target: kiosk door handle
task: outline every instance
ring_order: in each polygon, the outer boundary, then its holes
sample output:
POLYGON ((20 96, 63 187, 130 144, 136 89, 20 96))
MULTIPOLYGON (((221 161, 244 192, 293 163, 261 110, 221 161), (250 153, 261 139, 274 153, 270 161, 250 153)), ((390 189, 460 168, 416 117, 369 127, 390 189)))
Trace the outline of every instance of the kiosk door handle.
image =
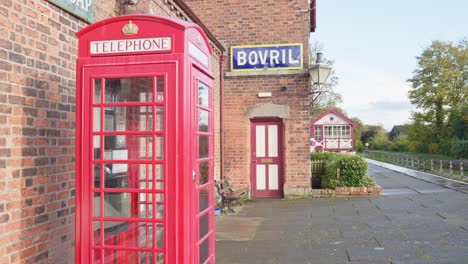
POLYGON ((193 169, 192 174, 192 181, 195 182, 196 177, 196 173, 193 169))

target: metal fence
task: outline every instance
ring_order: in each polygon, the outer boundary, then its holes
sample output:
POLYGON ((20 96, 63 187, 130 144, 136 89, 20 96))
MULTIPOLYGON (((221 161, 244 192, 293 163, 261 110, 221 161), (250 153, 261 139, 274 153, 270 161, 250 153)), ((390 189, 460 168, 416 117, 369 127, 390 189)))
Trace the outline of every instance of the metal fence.
POLYGON ((316 174, 320 174, 324 173, 325 163, 323 160, 312 160, 311 163, 311 170, 313 175, 316 174))
POLYGON ((432 173, 440 176, 459 179, 460 180, 468 180, 468 179, 464 179, 464 162, 466 166, 467 161, 459 160, 442 160, 427 158, 423 158, 412 155, 397 153, 393 153, 378 151, 368 151, 368 150, 363 153, 366 158, 373 159, 397 165, 409 168, 432 173))

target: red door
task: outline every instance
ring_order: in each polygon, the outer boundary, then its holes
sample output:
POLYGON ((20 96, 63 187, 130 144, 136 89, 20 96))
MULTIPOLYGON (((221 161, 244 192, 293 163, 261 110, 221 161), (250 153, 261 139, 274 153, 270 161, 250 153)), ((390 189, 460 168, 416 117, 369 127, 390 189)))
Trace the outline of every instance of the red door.
POLYGON ((194 161, 192 195, 192 219, 194 219, 192 233, 193 237, 194 258, 191 263, 197 263, 201 264, 208 263, 215 263, 214 249, 215 245, 214 200, 214 126, 213 99, 213 80, 200 70, 192 67, 193 85, 194 96, 192 96, 195 110, 192 115, 194 136, 192 137, 194 146, 193 159, 194 161))
POLYGON ((82 96, 83 100, 83 120, 90 120, 83 123, 83 170, 81 180, 81 198, 83 202, 81 217, 82 227, 83 263, 100 263, 119 264, 136 263, 174 263, 175 241, 175 179, 168 176, 175 175, 175 167, 166 161, 174 156, 174 151, 170 146, 174 140, 175 122, 167 122, 174 119, 175 99, 175 64, 144 64, 144 65, 93 67, 84 67, 83 73, 84 87, 82 96))
POLYGON ((275 119, 265 119, 263 120, 252 120, 251 125, 251 171, 252 195, 255 197, 283 197, 283 147, 282 143, 283 132, 281 120, 275 119))

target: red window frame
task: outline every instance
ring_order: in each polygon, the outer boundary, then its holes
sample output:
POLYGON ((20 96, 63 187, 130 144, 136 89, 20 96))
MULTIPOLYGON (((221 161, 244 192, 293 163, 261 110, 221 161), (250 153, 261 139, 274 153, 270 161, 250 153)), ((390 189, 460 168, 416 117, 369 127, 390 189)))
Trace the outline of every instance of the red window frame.
POLYGON ((214 200, 214 136, 213 81, 203 70, 193 65, 192 70, 193 79, 194 99, 195 110, 193 114, 193 127, 194 135, 193 139, 195 139, 194 145, 196 146, 194 153, 194 171, 196 176, 194 190, 194 196, 192 200, 197 202, 191 207, 194 208, 193 213, 195 220, 195 224, 193 233, 195 244, 195 251, 193 263, 198 263, 202 264, 209 263, 215 263, 215 245, 214 200), (208 152, 206 157, 200 157, 200 149, 201 137, 207 137, 208 152), (208 124, 206 131, 201 131, 200 126, 201 117, 199 112, 207 112, 208 116, 207 120, 208 124), (206 87, 208 94, 207 104, 200 103, 200 86, 206 87), (208 163, 207 179, 205 183, 201 180, 202 172, 200 169, 200 164, 208 163), (208 204, 202 208, 203 201, 199 200, 202 196, 200 191, 206 191, 208 200, 208 204), (201 221, 205 220, 205 215, 209 224, 205 227, 201 226, 201 221), (202 259, 202 253, 207 243, 206 259, 202 259), (202 236, 202 231, 207 233, 202 236))
MULTIPOLYGON (((173 130, 174 125, 170 124, 168 116, 176 103, 168 103, 174 100, 175 89, 169 89, 169 85, 175 85, 175 66, 156 64, 149 67, 145 65, 97 67, 88 67, 84 69, 83 113, 83 119, 90 121, 84 123, 83 131, 89 131, 83 134, 83 171, 81 179, 81 197, 87 206, 83 206, 81 216, 82 221, 81 225, 84 255, 89 257, 86 263, 103 263, 113 256, 115 263, 125 263, 125 261, 137 261, 137 255, 143 252, 151 253, 152 263, 159 263, 157 259, 158 253, 163 253, 164 263, 169 263, 173 257, 168 249, 175 248, 175 227, 170 219, 174 217, 175 210, 174 193, 174 180, 167 176, 175 169, 166 162, 171 153, 170 142, 175 140, 169 130, 173 130), (148 102, 117 102, 107 103, 105 93, 105 80, 113 78, 136 78, 147 77, 152 79, 152 100, 148 102), (125 107, 127 112, 130 107, 151 107, 151 128, 143 131, 132 129, 124 131, 105 131, 105 111, 106 107, 125 107), (129 168, 144 164, 152 169, 150 182, 152 187, 148 189, 140 189, 130 185, 125 188, 105 188, 104 181, 106 164, 127 164, 129 176, 132 172, 136 176, 138 172, 129 168), (112 194, 125 193, 131 196, 130 201, 130 217, 114 217, 104 216, 104 206, 105 194, 112 194), (105 143, 105 136, 123 136, 128 140, 128 159, 113 160, 104 158, 105 143), (152 139, 151 150, 147 149, 144 153, 151 153, 151 159, 139 159, 136 152, 131 150, 130 146, 137 146, 141 143, 131 137, 146 136, 152 139), (136 227, 135 231, 130 230, 105 236, 104 222, 118 222, 127 223, 127 227, 136 227), (153 234, 146 233, 146 238, 152 237, 149 247, 139 247, 138 241, 141 229, 136 225, 151 225, 153 234), (159 163, 163 166, 164 176, 163 190, 156 189, 156 167, 159 163), (158 103, 156 90, 157 80, 160 76, 164 78, 164 84, 163 101, 158 103), (163 137, 163 160, 158 160, 156 156, 157 137, 163 137), (158 121, 156 117, 158 107, 163 107, 163 131, 156 131, 158 121), (101 79, 100 86, 100 102, 94 102, 94 79, 101 79), (152 207, 152 217, 139 217, 139 209, 142 204, 145 208, 152 207), (94 136, 99 136, 100 148, 99 159, 94 159, 94 136), (94 108, 100 108, 99 115, 99 131, 93 131, 94 117, 94 108), (100 177, 100 187, 94 186, 94 167, 99 163, 100 177), (93 201, 94 193, 99 193, 99 209, 100 215, 95 216, 93 212, 95 205, 93 201), (158 225, 163 225, 163 247, 158 247, 158 225), (94 222, 99 222, 100 230, 99 235, 93 231, 94 222), (158 218, 158 206, 163 204, 163 218, 158 218), (141 196, 152 197, 150 202, 140 202, 141 196), (99 239, 99 244, 95 244, 95 238, 99 239), (155 198, 163 196, 162 201, 155 198), (115 252, 111 257, 109 251, 115 252)), ((126 128, 130 125, 131 121, 127 121, 126 128)))

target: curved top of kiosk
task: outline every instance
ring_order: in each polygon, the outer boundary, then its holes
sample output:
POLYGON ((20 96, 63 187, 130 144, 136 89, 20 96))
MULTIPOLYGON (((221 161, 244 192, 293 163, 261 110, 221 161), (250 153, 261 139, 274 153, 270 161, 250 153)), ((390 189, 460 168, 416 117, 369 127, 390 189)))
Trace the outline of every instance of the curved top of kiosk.
POLYGON ((207 37, 205 33, 199 25, 175 18, 155 15, 138 14, 136 15, 127 15, 110 18, 92 24, 84 28, 76 33, 79 40, 79 57, 109 56, 120 55, 131 55, 151 53, 174 53, 189 52, 189 44, 185 44, 190 42, 207 55, 211 55, 212 51, 207 37), (153 44, 152 48, 149 44, 153 44))

